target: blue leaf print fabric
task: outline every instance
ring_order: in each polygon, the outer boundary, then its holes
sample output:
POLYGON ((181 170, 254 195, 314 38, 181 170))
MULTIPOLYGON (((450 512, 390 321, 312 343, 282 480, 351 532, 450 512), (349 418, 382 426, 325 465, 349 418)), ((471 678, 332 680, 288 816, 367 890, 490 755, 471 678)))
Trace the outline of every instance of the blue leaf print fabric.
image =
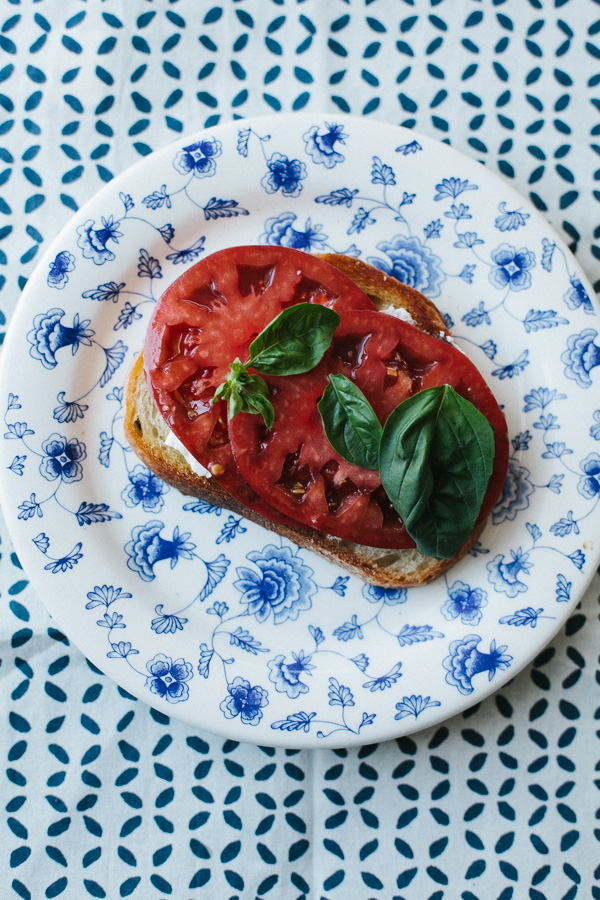
POLYGON ((450 324, 491 367, 494 386, 513 384, 532 368, 525 341, 561 334, 560 374, 575 396, 598 397, 600 354, 597 299, 567 262, 563 246, 571 247, 598 291, 598 8, 572 0, 542 3, 403 3, 193 2, 11 3, 3 4, 0 22, 0 343, 15 313, 18 297, 40 259, 50 299, 30 318, 24 352, 44 386, 76 362, 90 376, 71 393, 58 383, 42 427, 31 420, 17 389, 1 398, 8 476, 21 485, 18 513, 47 579, 69 581, 85 563, 90 537, 122 515, 134 517, 120 554, 122 579, 112 579, 106 559, 80 597, 78 623, 50 618, 32 587, 3 522, 0 564, 3 846, 0 885, 1 898, 174 897, 464 897, 470 900, 596 896, 600 878, 589 821, 595 724, 599 578, 589 570, 590 587, 551 642, 517 675, 512 660, 573 601, 575 576, 587 566, 579 535, 600 495, 600 403, 595 399, 584 427, 593 448, 582 451, 568 442, 566 401, 541 373, 511 418, 509 478, 492 516, 495 529, 522 529, 526 539, 499 553, 482 543, 472 551, 485 574, 442 577, 434 603, 417 611, 404 590, 354 586, 345 574, 320 579, 307 556, 269 536, 254 546, 249 522, 187 497, 177 530, 164 520, 172 492, 127 452, 120 429, 126 356, 141 346, 137 329, 171 278, 207 253, 207 224, 217 223, 225 245, 240 221, 264 244, 358 256, 363 238, 383 220, 388 231, 368 256, 378 268, 437 299, 475 287, 479 296, 450 324), (494 240, 483 235, 476 212, 479 182, 455 169, 436 173, 430 196, 436 212, 422 222, 415 215, 421 189, 407 167, 424 152, 422 134, 445 142, 505 177, 506 191, 488 210, 494 240), (358 151, 352 140, 354 117, 416 130, 367 162, 368 192, 343 175, 358 151), (137 194, 126 185, 113 206, 86 212, 86 202, 129 166, 172 144, 168 173, 137 194), (314 114, 293 154, 248 120, 280 112, 314 114), (197 726, 190 711, 198 684, 208 687, 231 736, 224 740, 197 726), (407 685, 422 648, 436 646, 442 675, 439 694, 407 685), (526 302, 531 287, 541 276, 566 279, 550 313, 526 302), (561 240, 530 244, 531 216, 512 187, 557 227, 561 240), (259 222, 237 187, 246 160, 261 161, 253 190, 265 204, 259 222), (118 482, 117 502, 80 491, 95 463, 118 482), (381 701, 398 728, 410 723, 412 734, 379 744, 370 737, 381 701), (148 603, 146 593, 164 573, 180 573, 190 592, 148 603), (539 604, 530 587, 552 556, 560 561, 555 581, 539 604), (85 659, 72 637, 85 616, 97 639, 94 658, 85 659), (127 669, 144 699, 138 699, 102 673, 111 663, 127 669), (493 332, 510 320, 524 336, 508 355, 493 332), (73 215, 78 216, 74 240, 44 257, 50 242, 73 215), (87 264, 94 272, 72 313, 64 300, 87 264), (133 627, 141 607, 155 652, 140 652, 133 627), (73 524, 77 538, 60 542, 50 526, 57 513, 73 524), (97 432, 89 426, 94 398, 100 393, 110 409, 97 432), (390 666, 365 648, 374 637, 395 647, 390 666), (208 548, 196 536, 201 521, 215 522, 219 545, 208 548), (294 639, 285 648, 268 644, 263 635, 294 627, 294 639), (503 605, 491 624, 494 641, 479 639, 497 596, 503 605), (177 212, 194 204, 195 228, 181 232, 177 212), (230 121, 238 125, 231 148, 213 130, 230 121), (315 173, 326 173, 326 185, 305 211, 315 173), (538 534, 538 509, 554 503, 547 532, 538 534), (267 722, 273 743, 289 738, 287 750, 253 738, 267 722), (462 256, 451 271, 443 263, 445 240, 462 256), (338 242, 322 211, 335 211, 345 242, 338 242), (336 609, 336 633, 323 627, 322 606, 336 609), (136 242, 127 275, 119 267, 128 240, 136 242), (549 466, 542 484, 531 461, 536 452, 549 466), (322 742, 318 751, 292 749, 293 739, 322 742), (447 704, 463 700, 460 714, 437 721, 447 704), (194 630, 200 617, 211 624, 199 645, 194 630), (493 688, 501 688, 471 707, 481 684, 493 688), (223 172, 231 192, 212 189, 223 172), (586 318, 576 329, 565 325, 577 313, 586 318), (167 252, 153 255, 150 233, 167 252), (311 705, 320 689, 325 708, 311 705))

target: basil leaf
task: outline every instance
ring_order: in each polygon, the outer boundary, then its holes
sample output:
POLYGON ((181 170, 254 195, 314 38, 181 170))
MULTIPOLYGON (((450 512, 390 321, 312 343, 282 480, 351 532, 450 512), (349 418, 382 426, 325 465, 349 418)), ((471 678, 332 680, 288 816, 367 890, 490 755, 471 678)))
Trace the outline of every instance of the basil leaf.
POLYGON ((317 365, 330 345, 335 331, 340 321, 339 314, 327 307, 318 304, 302 303, 287 308, 274 319, 255 339, 250 346, 250 359, 248 364, 262 374, 280 376, 299 374, 309 371, 317 365))
POLYGON ((259 375, 250 374, 248 370, 250 366, 262 374, 282 376, 308 372, 317 365, 330 345, 335 331, 340 321, 339 313, 318 304, 303 303, 288 308, 273 320, 255 339, 250 346, 250 360, 245 364, 238 358, 232 362, 225 381, 215 391, 213 402, 223 400, 227 401, 230 420, 240 412, 258 413, 262 415, 268 430, 272 427, 274 420, 274 409, 268 398, 268 387, 259 375))
POLYGON ((274 420, 274 409, 268 398, 268 386, 260 376, 250 374, 246 366, 238 358, 232 362, 226 379, 216 390, 212 401, 225 400, 228 405, 228 415, 231 420, 240 412, 261 413, 268 429, 272 427, 274 420))
POLYGON ((258 376, 250 376, 251 380, 242 393, 242 407, 241 411, 252 413, 257 413, 262 415, 267 429, 271 429, 274 422, 274 409, 272 404, 268 398, 268 387, 264 380, 258 376))
POLYGON ((452 558, 464 543, 472 530, 479 514, 493 466, 494 452, 494 435, 492 427, 484 415, 447 385, 422 390, 399 405, 389 417, 384 427, 380 448, 380 471, 383 487, 421 553, 439 558, 452 558))
POLYGON ((329 382, 318 405, 326 436, 336 452, 342 457, 355 465, 370 469, 377 469, 379 465, 379 448, 382 432, 382 427, 372 407, 360 389, 343 374, 329 375, 329 382))

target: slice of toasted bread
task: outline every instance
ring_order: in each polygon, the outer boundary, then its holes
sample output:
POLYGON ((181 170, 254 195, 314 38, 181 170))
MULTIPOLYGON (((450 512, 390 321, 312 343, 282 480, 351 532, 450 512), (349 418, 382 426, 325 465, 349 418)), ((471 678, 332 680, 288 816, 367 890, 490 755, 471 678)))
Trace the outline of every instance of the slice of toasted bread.
MULTIPOLYGON (((239 503, 212 479, 194 473, 182 453, 166 444, 169 428, 157 408, 147 388, 141 352, 130 373, 126 386, 124 430, 129 443, 141 461, 163 480, 183 493, 205 500, 212 505, 224 507, 255 522, 328 559, 371 584, 384 587, 406 587, 424 584, 444 572, 468 551, 476 541, 483 526, 478 527, 453 559, 447 560, 425 556, 415 549, 401 550, 386 550, 352 543, 300 526, 293 528, 273 523, 239 503)), ((353 280, 371 299, 379 310, 386 310, 390 307, 404 310, 421 330, 439 337, 451 336, 443 318, 433 303, 418 292, 360 260, 342 255, 328 254, 321 257, 353 280)))

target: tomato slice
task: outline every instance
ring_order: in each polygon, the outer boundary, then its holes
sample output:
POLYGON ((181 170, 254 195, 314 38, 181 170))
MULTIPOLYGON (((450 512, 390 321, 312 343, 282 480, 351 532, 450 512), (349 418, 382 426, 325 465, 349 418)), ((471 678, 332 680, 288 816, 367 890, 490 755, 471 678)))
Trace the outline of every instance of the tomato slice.
POLYGON ((250 343, 286 307, 303 302, 319 303, 340 311, 351 309, 374 309, 373 303, 349 278, 325 261, 293 249, 269 246, 242 246, 219 251, 202 260, 183 273, 161 296, 149 325, 144 350, 144 362, 148 386, 161 413, 174 433, 201 464, 207 468, 224 488, 246 506, 276 521, 296 525, 254 491, 241 475, 232 455, 226 420, 226 404, 212 402, 215 390, 226 378, 231 362, 237 357, 246 362, 250 343))
POLYGON ((479 518, 481 522, 488 514, 502 490, 508 458, 508 445, 505 419, 483 377, 463 353, 450 343, 425 333, 406 322, 378 311, 341 312, 341 320, 329 351, 317 367, 304 375, 266 378, 275 412, 274 427, 268 432, 259 416, 241 413, 229 422, 229 433, 235 459, 246 482, 273 507, 302 524, 352 542, 383 548, 415 547, 382 487, 378 471, 362 469, 344 460, 333 449, 325 435, 317 404, 328 382, 328 373, 342 373, 352 380, 368 398, 382 424, 398 404, 417 391, 447 383, 471 402, 490 420, 495 432, 496 451, 494 467, 479 518))

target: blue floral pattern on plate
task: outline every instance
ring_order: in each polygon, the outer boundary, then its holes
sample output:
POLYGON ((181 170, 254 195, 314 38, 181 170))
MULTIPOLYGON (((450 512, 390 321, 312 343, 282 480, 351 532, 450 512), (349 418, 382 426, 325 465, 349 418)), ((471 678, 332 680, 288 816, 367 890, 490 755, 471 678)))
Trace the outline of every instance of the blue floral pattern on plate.
POLYGON ((381 740, 432 724, 479 700, 530 660, 577 601, 594 568, 598 553, 591 548, 600 520, 599 312, 577 264, 537 212, 505 183, 454 150, 399 128, 351 119, 300 114, 233 123, 191 136, 147 158, 105 187, 59 235, 28 284, 6 344, 0 387, 3 421, 0 479, 4 506, 22 562, 57 621, 86 654, 125 688, 169 713, 235 739, 307 747, 381 740), (435 299, 461 349, 481 368, 507 413, 511 443, 509 477, 488 525, 468 557, 432 584, 411 590, 373 587, 244 519, 169 488, 133 456, 122 431, 125 371, 142 345, 148 318, 161 292, 193 261, 221 247, 244 243, 281 245, 313 252, 342 252, 362 258, 435 299))

